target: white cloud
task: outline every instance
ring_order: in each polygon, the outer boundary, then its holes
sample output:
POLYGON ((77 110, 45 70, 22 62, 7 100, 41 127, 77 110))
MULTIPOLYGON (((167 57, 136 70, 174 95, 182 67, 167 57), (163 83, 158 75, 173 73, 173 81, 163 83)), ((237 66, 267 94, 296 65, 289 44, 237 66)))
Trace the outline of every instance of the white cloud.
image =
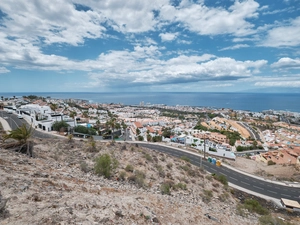
POLYGON ((222 84, 208 85, 204 87, 208 88, 212 88, 225 87, 230 87, 234 85, 230 83, 220 83, 222 84))
POLYGON ((291 87, 295 88, 296 87, 300 87, 300 81, 267 81, 263 82, 257 82, 256 81, 255 86, 272 87, 291 87))
POLYGON ((279 60, 271 65, 272 68, 287 69, 300 69, 300 60, 299 58, 293 59, 292 59, 288 57, 286 57, 279 59, 279 60))
POLYGON ((3 73, 9 73, 11 71, 9 70, 8 69, 4 67, 0 67, 0 74, 3 73))
POLYGON ((169 4, 168 0, 132 0, 128 1, 120 0, 107 0, 103 1, 85 0, 74 0, 73 2, 79 3, 91 7, 95 11, 100 14, 107 18, 108 23, 116 30, 124 33, 129 32, 144 32, 154 30, 154 27, 157 25, 158 21, 154 14, 153 10, 159 10, 164 4, 169 4))
POLYGON ((243 48, 249 47, 249 45, 247 44, 238 44, 236 45, 227 47, 220 49, 220 51, 229 50, 233 50, 243 48))
POLYGON ((162 33, 158 35, 160 36, 162 41, 164 42, 165 41, 172 41, 177 38, 178 34, 179 33, 162 33))
POLYGON ((280 47, 299 46, 300 44, 300 17, 298 17, 290 21, 289 25, 284 25, 270 29, 267 34, 267 35, 260 45, 264 46, 273 47, 280 47))
POLYGON ((98 38, 102 36, 106 29, 99 24, 105 21, 105 18, 100 14, 93 11, 77 11, 74 5, 67 1, 51 0, 53 1, 36 1, 14 0, 2 0, 1 2, 0 9, 8 16, 3 19, 3 26, 0 27, 0 31, 4 33, 9 37, 17 37, 17 38, 29 40, 33 43, 37 44, 41 42, 48 44, 57 43, 67 43, 73 45, 84 43, 84 38, 98 38))
POLYGON ((187 4, 181 4, 180 7, 175 8, 175 7, 168 5, 164 5, 161 9, 160 15, 162 20, 173 22, 178 22, 183 23, 185 27, 192 31, 202 35, 231 34, 237 36, 242 36, 252 34, 256 32, 253 29, 254 25, 246 21, 248 19, 257 17, 258 15, 257 11, 259 7, 258 3, 252 0, 248 0, 246 1, 237 1, 227 10, 224 8, 210 8, 204 5, 202 1, 197 4, 191 4, 190 1, 188 5, 186 0, 185 3, 187 4))

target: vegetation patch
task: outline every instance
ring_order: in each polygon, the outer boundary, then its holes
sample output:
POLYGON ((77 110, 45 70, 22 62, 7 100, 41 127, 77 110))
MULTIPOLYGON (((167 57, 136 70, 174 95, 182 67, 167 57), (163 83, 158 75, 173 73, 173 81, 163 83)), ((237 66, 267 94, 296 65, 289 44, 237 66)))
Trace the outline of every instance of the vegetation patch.
POLYGON ((119 163, 118 162, 115 158, 111 158, 109 154, 104 154, 95 159, 95 165, 94 169, 96 174, 100 176, 104 176, 106 178, 110 178, 113 172, 117 167, 119 163))

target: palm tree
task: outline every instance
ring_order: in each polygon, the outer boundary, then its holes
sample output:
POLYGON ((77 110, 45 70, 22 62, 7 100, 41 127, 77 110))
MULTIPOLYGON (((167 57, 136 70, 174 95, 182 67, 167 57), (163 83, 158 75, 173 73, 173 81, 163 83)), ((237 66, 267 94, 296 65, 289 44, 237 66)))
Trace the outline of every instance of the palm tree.
POLYGON ((107 120, 106 125, 112 129, 112 140, 114 140, 114 130, 116 126, 117 122, 116 124, 116 119, 117 118, 113 117, 108 121, 107 120))
POLYGON ((30 125, 29 129, 25 124, 21 124, 23 125, 14 130, 10 131, 9 130, 9 134, 4 135, 4 140, 11 138, 17 140, 20 145, 19 150, 20 152, 26 145, 26 151, 27 155, 32 156, 32 150, 30 147, 30 143, 29 139, 31 138, 33 129, 32 128, 30 125))

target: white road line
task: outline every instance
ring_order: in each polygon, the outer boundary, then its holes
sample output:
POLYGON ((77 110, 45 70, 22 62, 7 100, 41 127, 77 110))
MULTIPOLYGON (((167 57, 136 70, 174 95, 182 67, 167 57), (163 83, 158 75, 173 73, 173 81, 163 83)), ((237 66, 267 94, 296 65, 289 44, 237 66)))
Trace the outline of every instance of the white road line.
POLYGON ((289 197, 292 197, 289 195, 281 194, 281 195, 289 197))
POLYGON ((240 182, 242 183, 250 186, 250 184, 242 181, 240 182))
POLYGON ((210 168, 214 171, 216 171, 216 169, 212 168, 210 168))
POLYGON ((229 178, 232 179, 236 181, 239 181, 235 178, 231 177, 229 178))
POLYGON ((273 191, 267 190, 267 191, 275 194, 279 194, 278 193, 273 191))
POLYGON ((264 190, 265 189, 260 187, 254 186, 252 186, 258 189, 264 190))

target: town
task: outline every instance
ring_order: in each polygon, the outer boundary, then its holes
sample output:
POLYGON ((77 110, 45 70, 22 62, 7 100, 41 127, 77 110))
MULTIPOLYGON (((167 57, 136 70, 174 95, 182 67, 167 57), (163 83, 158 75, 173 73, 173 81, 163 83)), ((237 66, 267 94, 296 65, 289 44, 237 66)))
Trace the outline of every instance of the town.
POLYGON ((92 137, 96 140, 108 140, 154 142, 161 142, 166 144, 199 152, 208 156, 233 160, 239 155, 244 155, 254 160, 263 162, 268 165, 279 164, 284 165, 291 164, 300 165, 300 113, 293 112, 269 110, 261 112, 254 112, 222 108, 216 109, 208 107, 201 107, 156 105, 142 102, 138 105, 134 105, 90 103, 86 100, 74 99, 54 99, 50 97, 42 97, 30 95, 19 98, 14 97, 8 98, 1 97, 0 108, 10 113, 17 114, 19 119, 24 119, 36 129, 66 136, 70 138, 85 138, 92 137))

